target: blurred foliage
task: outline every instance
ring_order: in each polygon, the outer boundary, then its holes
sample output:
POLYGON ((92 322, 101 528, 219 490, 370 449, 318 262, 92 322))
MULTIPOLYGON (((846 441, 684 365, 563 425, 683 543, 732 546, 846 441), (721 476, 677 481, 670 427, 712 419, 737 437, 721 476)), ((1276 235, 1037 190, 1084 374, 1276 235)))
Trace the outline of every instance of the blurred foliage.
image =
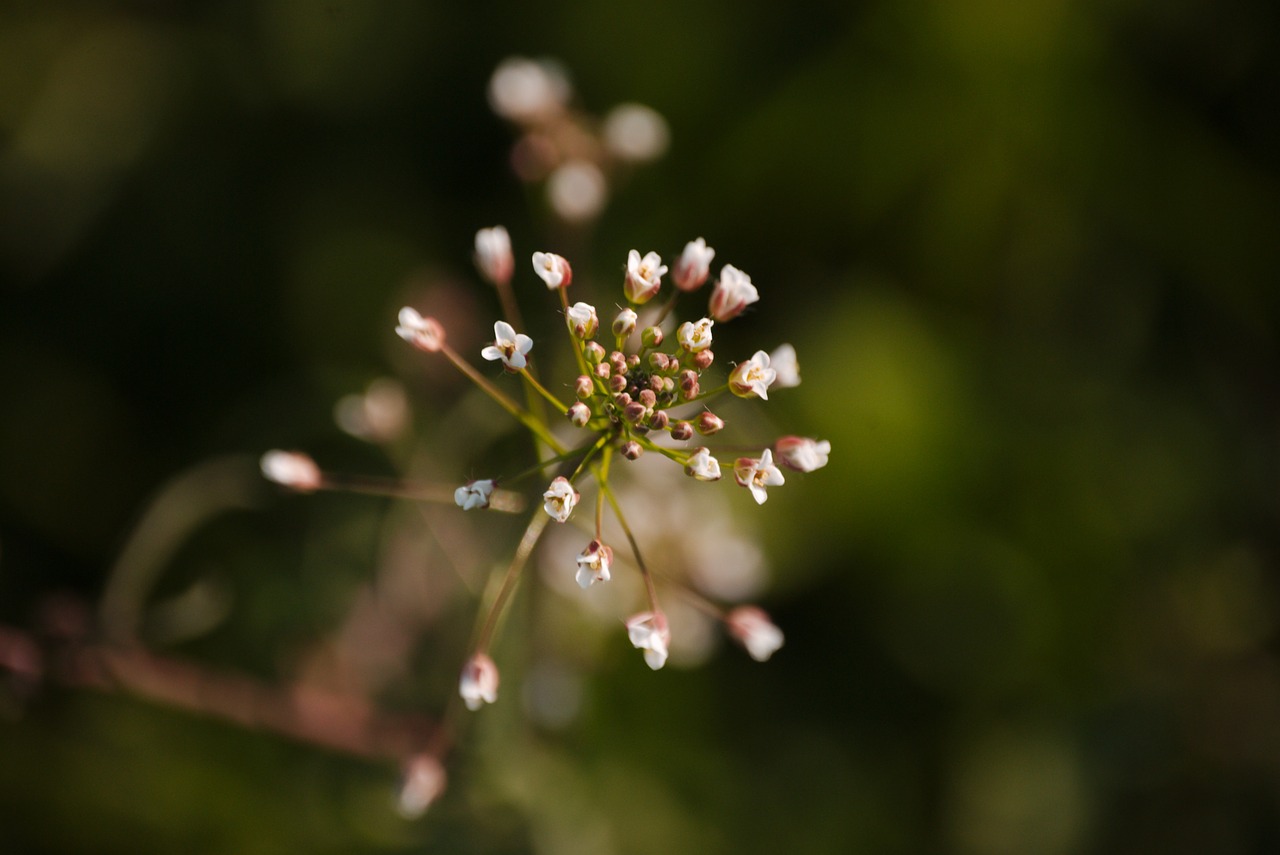
MULTIPOLYGON (((528 723, 515 685, 469 732, 443 800, 416 823, 393 812, 397 771, 117 696, 43 686, 29 698, 15 682, 0 693, 0 848, 7 852, 650 852, 1263 853, 1280 849, 1280 653, 1277 644, 1280 132, 1277 6, 1262 0, 1042 2, 587 3, 123 0, 95 3, 12 0, 0 14, 0 618, 27 627, 52 593, 94 602, 149 497, 180 472, 209 458, 296 446, 345 471, 383 472, 386 462, 332 426, 332 402, 388 371, 410 378, 424 436, 443 436, 454 423, 428 402, 459 390, 392 335, 394 312, 412 296, 452 307, 451 340, 470 354, 498 305, 468 266, 475 228, 505 222, 518 249, 563 248, 581 279, 613 286, 628 248, 672 253, 697 234, 754 277, 764 299, 725 339, 796 343, 805 384, 769 405, 777 423, 833 442, 831 465, 750 508, 776 572, 769 607, 789 642, 767 667, 727 654, 696 670, 649 673, 617 637, 582 686, 582 715, 560 730, 528 723), (506 168, 511 132, 485 105, 487 75, 508 54, 558 57, 588 110, 636 100, 663 112, 673 129, 670 153, 620 184, 590 240, 578 244, 506 168)), ((369 571, 385 506, 357 497, 280 498, 262 487, 253 510, 231 511, 197 528, 166 562, 161 594, 212 578, 231 596, 230 616, 206 637, 175 644, 180 654, 271 678, 300 644, 330 630, 369 571)), ((430 646, 467 623, 451 611, 415 652, 400 705, 432 703, 451 691, 459 652, 430 646)), ((519 607, 501 649, 519 660, 519 607)))

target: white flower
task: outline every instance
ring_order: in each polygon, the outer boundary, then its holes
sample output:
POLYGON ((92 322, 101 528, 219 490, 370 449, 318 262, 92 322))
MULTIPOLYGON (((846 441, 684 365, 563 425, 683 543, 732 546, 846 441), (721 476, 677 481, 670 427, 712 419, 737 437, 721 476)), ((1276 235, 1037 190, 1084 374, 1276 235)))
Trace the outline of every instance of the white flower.
POLYGON ((628 307, 620 310, 612 323, 612 330, 615 336, 623 339, 627 338, 634 333, 638 320, 638 316, 636 312, 628 307))
POLYGON ((773 464, 772 452, 765 448, 760 459, 748 458, 739 458, 735 463, 734 471, 737 482, 750 490, 757 504, 762 504, 768 499, 766 487, 785 484, 785 479, 781 471, 773 464))
POLYGON ((580 498, 580 494, 574 490, 569 481, 563 476, 557 476, 550 485, 548 490, 544 492, 544 509, 555 521, 563 523, 567 520, 580 498))
POLYGON ((741 606, 732 610, 726 617, 726 625, 731 635, 744 646, 750 656, 758 662, 764 662, 782 646, 784 639, 783 634, 777 626, 773 624, 765 612, 755 606, 741 606))
POLYGON ((643 650, 646 663, 653 670, 661 669, 667 660, 670 634, 665 615, 661 611, 640 613, 631 617, 625 622, 630 640, 634 647, 643 650))
POLYGON ((705 317, 696 322, 685 322, 677 329, 677 338, 681 346, 692 354, 708 349, 712 343, 712 328, 714 321, 705 317))
POLYGON ((578 567, 576 575, 576 582, 585 589, 595 582, 606 582, 610 580, 610 571, 613 558, 613 551, 611 547, 603 544, 598 540, 592 540, 588 546, 576 559, 578 567))
POLYGON ((596 308, 584 302, 577 302, 566 311, 566 318, 570 329, 578 339, 588 339, 593 337, 598 329, 599 323, 596 308))
POLYGON ((307 455, 299 452, 289 452, 278 450, 271 450, 264 454, 260 461, 261 473, 270 481, 300 492, 310 492, 322 487, 322 475, 314 460, 307 455))
POLYGON ((739 364, 730 372, 729 383, 732 392, 742 397, 758 396, 764 400, 768 399, 767 389, 776 381, 777 373, 771 366, 770 356, 762 351, 758 351, 747 361, 739 364))
POLYGON ((657 294, 661 286, 661 278, 668 268, 662 264, 660 256, 654 252, 649 252, 642 258, 637 250, 629 251, 626 274, 624 281, 624 291, 628 300, 636 304, 643 304, 657 294))
POLYGON ((605 118, 602 133, 606 147, 621 160, 635 162, 652 160, 665 152, 669 141, 669 132, 665 119, 653 109, 639 104, 622 104, 612 109, 605 118))
POLYGON ((402 338, 419 349, 428 352, 438 352, 443 346, 445 338, 443 327, 433 318, 425 318, 416 310, 410 307, 404 307, 399 311, 396 333, 402 338))
POLYGON ((542 252, 533 252, 532 257, 532 264, 535 272, 546 284, 549 290, 554 290, 567 287, 571 284, 572 276, 572 270, 567 260, 557 254, 542 252))
POLYGON ((699 446, 686 461, 685 472, 696 479, 703 481, 718 481, 721 477, 720 466, 716 458, 712 456, 708 448, 699 446))
POLYGON ((447 779, 445 771, 439 760, 434 755, 423 753, 409 758, 404 765, 402 775, 402 782, 397 801, 397 807, 401 815, 409 820, 421 816, 444 791, 447 779))
POLYGON ((681 291, 691 292, 702 286, 708 277, 710 264, 714 257, 715 250, 707 246, 704 239, 700 237, 688 243, 675 263, 673 274, 674 285, 681 291))
POLYGON ((481 229, 475 235, 475 255, 477 267, 485 278, 495 284, 505 284, 510 280, 514 267, 514 262, 509 234, 502 225, 481 229))
POLYGON ((388 378, 381 378, 371 382, 364 394, 351 394, 340 399, 335 406, 334 418, 340 428, 353 436, 372 442, 388 442, 400 435, 406 427, 409 419, 408 401, 403 386, 396 381, 388 378))
POLYGON ((580 222, 596 218, 603 209, 607 200, 608 185, 605 175, 595 163, 581 159, 574 159, 557 166, 547 179, 546 192, 549 204, 560 217, 569 222, 580 222))
POLYGON ((571 87, 566 75, 560 67, 548 61, 535 61, 520 57, 509 57, 498 66, 490 80, 488 94, 490 103, 496 114, 512 121, 529 121, 562 110, 570 97, 571 87))
POLYGON ((812 472, 827 465, 831 442, 793 436, 785 436, 776 441, 774 447, 782 464, 794 470, 802 472, 812 472))
POLYGON ((471 481, 455 490, 455 503, 464 510, 481 509, 489 507, 491 496, 495 488, 495 481, 491 479, 471 481))
POLYGON ((778 388, 790 388, 800 385, 799 367, 795 350, 792 345, 784 343, 774 350, 770 355, 771 366, 776 372, 776 378, 772 385, 778 388))
POLYGON ((482 653, 477 653, 470 658, 463 668, 460 680, 459 691, 468 709, 473 711, 477 710, 485 703, 495 703, 499 684, 499 675, 496 666, 490 657, 482 653))
POLYGON ((481 356, 488 361, 501 360, 506 370, 513 372, 517 372, 525 368, 527 364, 526 354, 532 349, 533 341, 529 336, 516 333, 513 327, 505 321, 499 321, 494 324, 495 344, 483 348, 481 356))
POLYGON ((709 314, 716 320, 723 322, 728 321, 741 314, 747 305, 757 302, 759 298, 758 292, 747 274, 730 265, 725 264, 711 294, 709 314))

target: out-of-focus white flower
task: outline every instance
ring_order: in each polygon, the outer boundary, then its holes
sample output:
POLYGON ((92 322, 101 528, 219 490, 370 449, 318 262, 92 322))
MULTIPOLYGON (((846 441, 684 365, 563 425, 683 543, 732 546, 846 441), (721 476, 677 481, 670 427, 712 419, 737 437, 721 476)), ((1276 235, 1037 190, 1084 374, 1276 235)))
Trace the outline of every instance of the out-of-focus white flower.
POLYGON ((518 372, 526 367, 527 363, 526 355, 532 350, 533 342, 529 336, 516 333, 513 327, 505 321, 497 321, 494 326, 495 339, 494 344, 484 348, 481 353, 483 358, 490 361, 501 360, 505 369, 511 372, 518 372))
POLYGON ((431 754, 424 753, 413 756, 405 762, 402 773, 402 781, 397 800, 397 808, 400 814, 407 819, 414 819, 422 815, 439 797, 445 789, 447 781, 446 773, 438 758, 431 754))
POLYGON ((643 650, 646 663, 652 670, 660 670, 667 660, 670 634, 665 615, 661 611, 640 613, 631 617, 625 622, 630 640, 634 647, 643 650))
POLYGON ((785 484, 785 479, 781 471, 773 464, 772 452, 765 448, 760 459, 740 457, 735 463, 734 472, 735 478, 740 485, 748 488, 757 504, 763 504, 768 498, 766 487, 785 484))
POLYGON ((531 121, 561 111, 569 99, 572 89, 566 74, 560 66, 550 61, 535 61, 520 57, 510 57, 501 62, 490 79, 488 93, 490 105, 498 115, 515 122, 531 121))
POLYGON ((685 472, 696 479, 703 481, 717 481, 722 477, 718 460, 712 456, 708 448, 699 446, 688 459, 685 466, 685 472))
POLYGON ((620 160, 635 162, 649 161, 661 156, 667 149, 670 137, 668 126, 663 116, 651 108, 640 104, 629 103, 616 106, 606 115, 603 126, 603 137, 606 147, 620 160))
POLYGON ((707 246, 704 239, 700 237, 695 240, 687 243, 677 260, 673 272, 673 282, 680 291, 691 292, 702 286, 709 276, 710 264, 714 257, 715 250, 707 246))
POLYGON ((783 645, 784 635, 763 610, 753 606, 741 606, 732 610, 725 618, 727 629, 733 637, 742 644, 752 658, 759 662, 764 662, 783 645))
POLYGON ((711 328, 714 322, 710 319, 705 317, 696 322, 685 322, 677 329, 677 339, 682 347, 693 354, 707 349, 711 346, 713 337, 711 328))
POLYGON ((762 351, 757 351, 750 359, 737 365, 730 373, 729 384, 732 392, 741 397, 757 396, 765 400, 768 399, 768 389, 776 379, 777 373, 771 366, 770 356, 762 351))
POLYGON ((603 544, 598 540, 592 540, 586 548, 577 558, 578 569, 576 575, 576 580, 580 587, 585 589, 595 582, 606 582, 610 580, 610 571, 613 560, 613 551, 611 547, 603 544))
POLYGON ((514 268, 514 261, 509 234, 503 226, 499 225, 494 227, 480 229, 475 236, 475 257, 477 266, 483 276, 493 284, 506 284, 511 278, 514 268))
POLYGON ((484 509, 489 507, 491 497, 496 485, 494 480, 489 479, 471 481, 455 490, 455 503, 464 510, 484 509))
POLYGON ((499 673, 492 659, 487 654, 477 653, 472 656, 464 666, 459 683, 459 692, 469 710, 476 711, 485 703, 493 704, 496 700, 499 683, 499 673))
POLYGON ((625 339, 634 333, 638 320, 638 316, 635 311, 628 307, 620 310, 613 321, 612 328, 613 333, 617 337, 625 339))
POLYGON ((660 291, 662 275, 668 270, 666 266, 662 265, 660 256, 655 252, 649 252, 642 258, 638 251, 633 249, 629 252, 624 284, 624 291, 628 300, 636 304, 646 303, 660 291))
POLYGON ((445 340, 444 330, 440 323, 433 318, 421 316, 418 311, 410 307, 405 307, 400 310, 396 332, 400 337, 419 349, 428 352, 437 352, 441 350, 445 340))
POLYGON ((365 393, 344 396, 336 403, 334 413, 335 421, 341 429, 352 435, 370 442, 387 442, 396 438, 402 433, 408 422, 408 402, 402 385, 396 381, 388 378, 381 378, 371 382, 365 393))
POLYGON ((575 337, 582 339, 588 339, 593 337, 598 329, 599 323, 596 308, 584 302, 577 302, 566 311, 566 318, 569 326, 575 337))
POLYGON ((551 483, 548 490, 544 492, 544 509, 552 518, 561 523, 566 522, 580 498, 580 494, 574 490, 568 479, 563 476, 557 476, 551 483))
POLYGON ((759 298, 758 291, 747 274, 727 263, 722 269, 720 276, 713 289, 709 305, 709 314, 717 321, 726 322, 738 316, 750 304, 757 302, 759 298))
POLYGON ((532 265, 535 272, 546 284, 549 290, 554 290, 567 287, 572 283, 572 270, 567 260, 558 254, 543 252, 533 252, 532 257, 532 265))
POLYGON ((310 492, 320 488, 323 480, 320 470, 311 457, 299 452, 288 452, 280 450, 272 450, 265 453, 260 460, 260 468, 265 478, 282 486, 301 492, 310 492))
POLYGON ((773 386, 777 388, 791 388, 799 385, 801 381, 798 362, 795 349, 790 343, 784 343, 778 347, 770 354, 771 366, 776 371, 776 377, 773 386))
POLYGON ((819 441, 813 439, 794 436, 784 436, 776 441, 774 445, 779 461, 788 468, 802 472, 812 472, 827 465, 830 451, 830 442, 825 440, 819 441))
POLYGON ((598 166, 587 160, 572 160, 559 165, 547 179, 546 190, 549 203, 558 216, 569 222, 581 222, 594 219, 603 209, 607 198, 608 186, 605 176, 598 166))

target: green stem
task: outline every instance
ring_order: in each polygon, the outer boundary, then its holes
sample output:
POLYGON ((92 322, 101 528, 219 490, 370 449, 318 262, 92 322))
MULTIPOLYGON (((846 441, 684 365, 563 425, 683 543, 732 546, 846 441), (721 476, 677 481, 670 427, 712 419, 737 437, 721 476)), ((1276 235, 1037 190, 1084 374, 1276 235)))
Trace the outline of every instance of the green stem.
POLYGON ((568 407, 562 403, 553 395, 543 387, 529 370, 526 367, 519 372, 534 389, 563 414, 568 411, 568 407))
POLYGON ((539 509, 534 514, 523 535, 505 575, 488 611, 473 648, 475 653, 487 653, 500 617, 538 540, 551 518, 539 509))
MULTIPOLYGON (((444 345, 441 350, 453 364, 503 408, 555 452, 562 454, 567 450, 550 433, 543 422, 537 419, 527 411, 521 408, 504 393, 478 372, 448 345, 444 345)), ((526 376, 530 376, 525 368, 522 372, 526 376)))
POLYGON ((658 604, 656 591, 652 574, 643 560, 637 542, 631 529, 626 520, 611 488, 607 484, 601 483, 601 489, 605 494, 624 532, 640 570, 646 587, 646 591, 651 611, 656 613, 660 611, 658 604))

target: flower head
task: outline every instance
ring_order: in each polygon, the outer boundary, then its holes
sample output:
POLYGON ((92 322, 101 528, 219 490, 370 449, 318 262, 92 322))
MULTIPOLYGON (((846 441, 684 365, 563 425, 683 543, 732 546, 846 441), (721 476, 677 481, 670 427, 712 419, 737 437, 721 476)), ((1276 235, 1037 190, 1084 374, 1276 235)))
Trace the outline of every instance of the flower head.
POLYGON ((527 364, 526 354, 532 349, 533 341, 529 336, 516 333, 513 327, 505 321, 497 321, 494 326, 495 339, 494 344, 484 348, 481 353, 483 358, 490 361, 501 360, 506 371, 517 372, 525 368, 527 364))
POLYGON ((661 611, 640 613, 631 617, 625 622, 630 640, 634 647, 643 650, 646 663, 653 670, 661 669, 667 660, 670 633, 665 615, 661 611))
POLYGON ((668 268, 662 264, 660 256, 654 252, 649 252, 642 258, 637 250, 630 250, 624 282, 624 291, 628 300, 636 304, 647 303, 661 288, 661 278, 668 268))
POLYGON ((687 243, 677 260, 673 272, 673 282, 680 291, 691 292, 702 286, 708 278, 710 264, 714 257, 715 250, 707 246, 704 239, 700 237, 693 241, 687 243))
POLYGON ((712 335, 711 328, 715 322, 705 317, 696 322, 685 322, 677 329, 677 338, 681 346, 691 353, 701 352, 709 348, 712 343, 712 335))
POLYGON ((300 492, 311 492, 322 486, 322 475, 317 465, 311 457, 303 453, 272 450, 264 454, 259 462, 263 476, 273 482, 300 492))
POLYGON ((740 485, 748 488, 757 504, 762 504, 768 499, 766 487, 783 485, 785 481, 783 474, 773 463, 772 452, 766 448, 759 459, 751 458, 739 458, 735 463, 734 470, 735 478, 740 485))
POLYGON ((611 547, 603 544, 598 540, 592 540, 589 544, 577 558, 577 565, 576 582, 585 589, 595 582, 606 582, 610 580, 610 571, 613 558, 613 551, 611 547))
POLYGON ((475 653, 465 665, 460 678, 459 691, 468 709, 473 711, 477 710, 485 703, 495 703, 499 684, 499 673, 492 659, 484 653, 475 653))
POLYGON ((580 499, 580 494, 574 490, 568 479, 563 476, 557 476, 551 483, 548 490, 544 492, 544 509, 552 518, 561 523, 566 522, 572 511, 580 499))
POLYGON ((757 351, 750 359, 737 365, 730 374, 729 381, 730 388, 733 393, 742 397, 758 396, 764 400, 768 399, 767 389, 776 381, 777 373, 771 366, 770 356, 762 351, 757 351))
POLYGON ((812 472, 827 465, 830 451, 830 441, 818 441, 813 439, 794 436, 784 436, 776 441, 774 446, 780 462, 788 468, 802 472, 812 472))
POLYGON ((775 349, 770 355, 771 367, 776 371, 776 377, 772 385, 778 388, 788 388, 798 386, 800 382, 799 368, 795 350, 792 345, 784 343, 775 349))
POLYGON ((416 310, 410 307, 404 307, 399 312, 396 333, 402 338, 419 349, 428 352, 439 352, 443 346, 445 339, 444 329, 434 318, 424 317, 416 310))
POLYGON ((470 481, 466 484, 457 488, 454 495, 455 503, 464 510, 484 509, 489 507, 490 499, 496 485, 494 480, 490 479, 470 481))
POLYGON ((584 340, 592 338, 598 329, 599 321, 595 308, 584 302, 577 302, 566 311, 566 319, 570 329, 576 338, 584 340))
POLYGON ((759 662, 765 661, 782 646, 784 639, 783 634, 763 610, 753 606, 741 606, 734 609, 726 616, 725 620, 728 631, 738 642, 742 644, 752 658, 759 662))
POLYGON ((628 307, 620 310, 616 316, 612 324, 612 330, 615 336, 619 338, 625 339, 634 333, 638 320, 638 316, 636 312, 628 307))
POLYGON ((567 287, 572 283, 572 270, 567 260, 560 256, 553 253, 535 252, 532 255, 532 264, 535 272, 545 283, 550 291, 567 287))
POLYGON ((698 447, 686 461, 685 472, 696 479, 703 481, 717 481, 722 477, 719 463, 706 447, 698 447))
POLYGON ((475 236, 475 258, 477 266, 484 278, 494 284, 506 284, 511 278, 514 268, 514 262, 509 234, 502 225, 480 229, 475 236))
POLYGON ((717 321, 726 322, 738 316, 750 304, 757 302, 759 298, 758 291, 747 274, 727 263, 722 269, 720 276, 713 289, 709 306, 709 314, 717 321))

